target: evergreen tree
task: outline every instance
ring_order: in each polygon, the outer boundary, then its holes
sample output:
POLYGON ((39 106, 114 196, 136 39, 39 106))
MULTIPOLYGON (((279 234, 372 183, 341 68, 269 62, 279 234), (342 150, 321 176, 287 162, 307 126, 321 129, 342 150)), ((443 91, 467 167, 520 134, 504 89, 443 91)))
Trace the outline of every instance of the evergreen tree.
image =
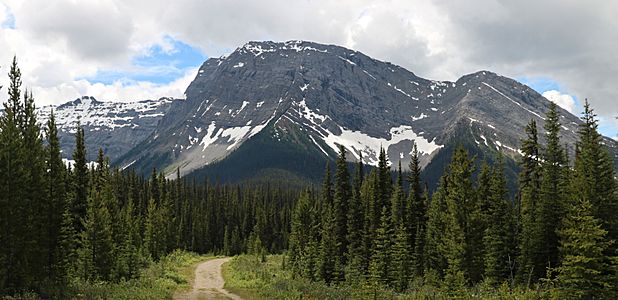
POLYGON ((43 278, 53 279, 53 251, 45 247, 51 244, 55 244, 56 235, 48 236, 45 231, 52 226, 56 231, 59 223, 47 224, 46 212, 48 200, 46 192, 45 173, 46 169, 44 148, 41 136, 41 129, 37 121, 34 100, 31 92, 26 91, 23 96, 23 113, 21 127, 24 149, 23 153, 25 162, 26 180, 24 188, 24 194, 21 200, 23 207, 26 211, 25 226, 26 231, 25 236, 28 245, 23 252, 27 256, 28 270, 34 281, 38 282, 43 278))
POLYGON ((390 262, 391 266, 391 277, 393 281, 392 284, 395 290, 402 292, 406 290, 411 277, 411 260, 409 240, 409 236, 404 224, 399 224, 395 229, 394 238, 390 262))
POLYGON ((557 268, 558 297, 562 299, 591 299, 600 298, 613 299, 616 295, 611 293, 611 289, 616 285, 616 277, 612 274, 610 265, 616 262, 616 257, 607 257, 604 253, 612 246, 614 241, 606 240, 607 231, 603 229, 600 221, 594 217, 592 205, 586 198, 578 200, 568 212, 564 220, 564 225, 559 232, 561 239, 560 251, 563 258, 561 266, 557 268))
POLYGON ((340 263, 338 253, 338 246, 336 242, 335 227, 335 220, 333 210, 331 205, 326 205, 323 209, 322 214, 323 212, 320 251, 318 261, 318 271, 317 278, 329 284, 332 282, 336 282, 340 274, 337 273, 340 267, 340 263))
MULTIPOLYGON (((377 194, 377 202, 378 204, 377 217, 379 221, 381 209, 384 207, 390 208, 388 204, 390 199, 392 186, 391 174, 391 170, 387 159, 385 150, 381 146, 378 162, 378 169, 377 194)), ((390 215, 390 211, 388 209, 386 213, 390 215)))
POLYGON ((448 265, 445 252, 446 250, 446 241, 444 238, 447 226, 447 209, 446 196, 449 191, 449 182, 444 174, 440 179, 437 191, 432 196, 428 209, 427 219, 426 242, 424 254, 425 260, 424 270, 433 273, 442 278, 448 265))
POLYGON ((345 271, 346 280, 353 283, 359 282, 363 276, 366 269, 367 262, 365 256, 364 245, 363 241, 364 237, 364 225, 363 204, 361 198, 361 188, 363 180, 364 168, 361 155, 359 161, 356 167, 353 183, 353 188, 348 209, 347 223, 348 231, 347 239, 348 243, 347 263, 345 271))
MULTIPOLYGON (((594 216, 601 222, 603 229, 607 231, 607 239, 618 241, 618 199, 616 196, 617 189, 613 165, 613 161, 608 152, 602 137, 598 131, 598 123, 596 116, 586 100, 584 107, 584 112, 581 118, 583 122, 580 126, 578 133, 579 139, 577 143, 577 150, 574 168, 574 178, 576 186, 572 189, 577 199, 585 199, 591 203, 594 216)), ((613 256, 618 255, 618 251, 614 246, 613 256)))
POLYGON ((471 246, 469 256, 472 264, 477 271, 470 278, 472 282, 478 282, 485 276, 484 271, 484 260, 486 252, 486 246, 483 240, 486 233, 487 228, 491 226, 489 218, 491 213, 492 201, 492 170, 487 162, 483 162, 477 177, 476 188, 476 203, 474 209, 470 212, 469 235, 470 233, 469 243, 471 246))
POLYGON ((302 274, 303 272, 305 257, 309 241, 312 239, 312 236, 307 234, 307 230, 311 228, 313 220, 312 219, 311 205, 308 192, 304 191, 301 195, 295 206, 291 223, 291 230, 289 242, 289 260, 294 274, 302 274))
POLYGON ((146 253, 156 260, 160 258, 164 253, 165 247, 164 242, 162 236, 161 216, 160 211, 154 199, 152 197, 148 203, 147 215, 145 221, 144 244, 144 248, 146 251, 146 253))
MULTIPOLYGON (((337 255, 341 260, 341 264, 345 264, 345 255, 347 252, 347 217, 351 193, 349 174, 346 158, 346 151, 344 147, 340 146, 340 152, 336 164, 334 199, 333 209, 335 220, 335 232, 336 242, 338 249, 337 255)), ((343 275, 343 270, 339 270, 338 272, 343 275)))
POLYGON ((114 264, 113 254, 114 250, 111 217, 102 192, 93 189, 88 199, 87 213, 83 223, 84 231, 81 232, 81 242, 80 253, 81 269, 83 278, 91 280, 101 279, 106 280, 111 279, 112 272, 112 268, 114 264))
POLYGON ((75 198, 72 203, 73 219, 76 223, 76 232, 80 232, 84 230, 82 225, 82 221, 85 217, 88 204, 87 202, 89 186, 89 172, 86 157, 86 151, 84 139, 84 131, 78 122, 75 137, 75 148, 73 154, 74 163, 73 168, 74 184, 73 186, 75 198))
POLYGON ((543 241, 537 223, 537 210, 540 194, 540 180, 541 176, 539 143, 536 122, 532 119, 525 129, 526 135, 526 139, 522 141, 522 160, 520 164, 521 170, 519 174, 519 247, 520 251, 518 271, 518 278, 520 282, 527 282, 528 285, 545 275, 543 266, 544 262, 539 258, 539 254, 543 245, 543 241))
POLYGON ((61 225, 59 233, 59 238, 56 255, 57 259, 55 272, 57 281, 61 288, 65 288, 68 284, 71 278, 76 275, 76 270, 77 266, 75 262, 77 258, 76 246, 79 242, 77 234, 75 231, 73 217, 72 213, 69 206, 70 201, 67 197, 64 202, 64 207, 61 225))
POLYGON ((504 163, 500 155, 498 161, 492 173, 490 187, 489 204, 487 218, 487 226, 483 240, 485 249, 484 254, 484 271, 485 279, 490 283, 500 283, 513 278, 514 266, 515 232, 515 225, 513 211, 510 200, 507 197, 508 192, 504 175, 504 163))
POLYGON ((405 199, 405 193, 403 185, 403 177, 401 169, 401 163, 399 163, 398 168, 398 172, 397 181, 394 187, 391 197, 390 201, 391 205, 391 219, 393 227, 396 228, 401 224, 407 224, 407 213, 405 199))
MULTIPOLYGON (((412 275, 422 277, 424 273, 426 263, 425 250, 427 230, 427 213, 423 211, 423 213, 416 227, 414 239, 412 249, 413 247, 412 260, 412 275)), ((424 211, 427 205, 424 200, 429 198, 429 194, 428 189, 426 186, 424 194, 422 198, 421 206, 424 211)))
POLYGON ((559 242, 557 232, 558 227, 562 218, 562 204, 564 201, 561 196, 560 188, 564 185, 563 170, 566 166, 564 150, 560 144, 559 135, 560 127, 559 116, 556 110, 556 105, 552 102, 545 121, 546 139, 547 144, 543 153, 541 184, 540 195, 537 211, 536 223, 543 243, 539 253, 538 261, 543 262, 542 269, 544 273, 546 268, 558 266, 558 248, 559 242))
POLYGON ((21 127, 23 116, 23 107, 21 103, 21 73, 18 67, 16 58, 14 58, 9 73, 10 84, 8 90, 9 98, 4 104, 4 111, 0 119, 0 214, 0 232, 0 266, 0 290, 9 292, 30 284, 26 279, 27 275, 27 243, 26 239, 31 233, 28 228, 28 213, 26 209, 30 203, 24 203, 27 178, 24 144, 22 137, 21 127))
POLYGON ((448 285, 457 284, 461 283, 462 274, 467 279, 476 277, 480 272, 481 266, 474 265, 471 255, 476 245, 470 243, 471 234, 469 224, 471 215, 477 207, 475 199, 474 190, 472 186, 471 177, 473 170, 473 161, 469 158, 465 149, 460 147, 455 150, 446 178, 448 185, 448 191, 445 196, 446 204, 446 226, 444 234, 445 244, 445 255, 448 262, 448 266, 445 279, 448 285))
POLYGON ((66 175, 66 169, 61 157, 61 152, 57 129, 55 122, 55 117, 52 110, 46 129, 47 142, 46 157, 46 180, 47 186, 44 211, 46 215, 46 229, 45 248, 47 252, 46 261, 48 276, 58 276, 62 277, 65 272, 61 269, 56 271, 56 267, 61 264, 62 257, 58 257, 58 250, 60 239, 60 233, 64 217, 63 215, 68 205, 65 204, 67 197, 65 185, 67 180, 66 175))
POLYGON ((373 249, 369 266, 369 279, 372 284, 377 285, 388 286, 392 283, 391 262, 392 254, 391 256, 392 231, 387 208, 383 207, 381 215, 381 225, 377 230, 373 249))
POLYGON ((427 199, 422 190, 421 183, 421 169, 418 149, 416 143, 414 143, 410 164, 409 163, 410 172, 408 179, 410 190, 406 205, 407 209, 406 213, 407 217, 406 223, 409 236, 410 245, 414 250, 414 273, 419 276, 423 274, 424 263, 423 258, 424 246, 427 217, 427 199))

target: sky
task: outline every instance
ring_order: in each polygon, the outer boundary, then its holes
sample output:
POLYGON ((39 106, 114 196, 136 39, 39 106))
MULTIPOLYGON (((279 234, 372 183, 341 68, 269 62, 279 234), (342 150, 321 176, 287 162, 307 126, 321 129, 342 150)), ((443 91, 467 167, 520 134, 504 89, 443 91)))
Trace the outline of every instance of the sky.
MULTIPOLYGON (((578 115, 582 110, 582 104, 586 98, 600 118, 600 129, 606 135, 618 139, 618 48, 618 1, 537 0, 533 1, 483 0, 454 1, 442 0, 387 0, 379 1, 357 0, 271 0, 249 1, 223 0, 53 0, 0 0, 0 85, 6 85, 8 68, 13 55, 17 55, 23 75, 24 86, 32 90, 38 105, 59 104, 86 94, 107 101, 130 101, 165 97, 181 97, 205 59, 227 54, 251 40, 305 40, 339 45, 360 51, 374 58, 402 66, 422 77, 438 80, 453 80, 479 70, 489 70, 525 83, 562 107, 578 115)), ((0 101, 6 100, 6 92, 0 92, 0 101)))

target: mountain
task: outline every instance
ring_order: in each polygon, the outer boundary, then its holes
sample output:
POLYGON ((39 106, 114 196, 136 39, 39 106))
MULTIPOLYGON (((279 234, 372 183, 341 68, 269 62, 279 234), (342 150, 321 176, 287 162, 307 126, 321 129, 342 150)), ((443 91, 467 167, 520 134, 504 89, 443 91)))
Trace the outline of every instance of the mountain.
POLYGON ((61 105, 45 106, 37 109, 39 123, 44 129, 52 110, 55 114, 63 156, 66 160, 72 158, 76 129, 78 120, 85 132, 85 141, 87 149, 87 158, 92 161, 96 160, 98 149, 102 148, 106 154, 113 160, 123 155, 142 141, 154 131, 159 121, 165 114, 174 102, 179 101, 168 98, 162 98, 158 100, 148 100, 136 102, 103 102, 89 96, 85 96, 61 105))
MULTIPOLYGON (((524 126, 533 118, 541 127, 550 102, 528 86, 488 71, 482 71, 464 76, 454 82, 424 79, 401 67, 371 58, 359 52, 337 46, 301 41, 282 42, 249 42, 225 57, 208 59, 201 67, 197 76, 186 90, 186 100, 175 103, 161 120, 153 134, 115 162, 122 166, 129 165, 146 173, 154 167, 172 176, 178 167, 182 174, 199 174, 234 179, 268 173, 281 177, 321 174, 325 160, 335 157, 338 145, 344 145, 350 152, 349 158, 354 161, 361 153, 365 162, 376 165, 379 148, 383 146, 392 162, 401 161, 405 168, 409 160, 412 141, 418 144, 424 165, 441 165, 431 159, 442 152, 447 152, 456 143, 463 143, 490 158, 495 149, 513 159, 517 157, 524 126)), ((560 108, 563 140, 573 152, 579 118, 560 108)), ((612 140, 606 139, 615 156, 617 152, 612 140)))
MULTIPOLYGON (((182 174, 201 178, 207 176, 226 181, 236 181, 274 178, 295 182, 320 179, 326 162, 336 157, 338 144, 347 147, 350 161, 356 161, 361 154, 366 164, 375 165, 380 147, 384 147, 394 167, 399 160, 405 169, 409 161, 412 142, 418 144, 427 179, 436 183, 456 145, 462 144, 480 159, 493 159, 497 150, 505 154, 512 182, 516 177, 516 160, 525 125, 533 118, 541 127, 550 102, 531 88, 512 79, 487 71, 466 75, 453 82, 424 79, 399 66, 374 59, 356 51, 337 46, 301 41, 282 42, 249 42, 225 57, 207 59, 187 89, 185 101, 166 99, 133 103, 102 103, 90 98, 80 99, 57 108, 59 119, 63 119, 63 124, 74 124, 77 116, 88 112, 81 122, 86 126, 87 142, 94 147, 103 146, 113 163, 122 168, 130 167, 145 175, 156 168, 172 178, 178 168, 182 174)), ((572 156, 579 119, 559 107, 563 140, 572 156)), ((618 151, 614 141, 607 137, 606 142, 613 156, 618 157, 618 151)), ((74 125, 61 129, 69 134, 74 125)))

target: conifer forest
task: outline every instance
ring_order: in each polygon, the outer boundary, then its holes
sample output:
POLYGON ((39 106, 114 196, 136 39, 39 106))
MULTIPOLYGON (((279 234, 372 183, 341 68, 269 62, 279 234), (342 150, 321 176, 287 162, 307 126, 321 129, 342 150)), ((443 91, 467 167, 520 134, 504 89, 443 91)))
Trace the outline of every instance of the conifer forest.
POLYGON ((405 295, 413 286, 432 285, 440 287, 446 298, 468 299, 470 287, 481 285, 497 288, 548 289, 547 297, 558 299, 618 299, 618 186, 612 157, 608 153, 598 129, 598 119, 587 102, 583 111, 574 153, 569 153, 561 138, 561 123, 554 103, 542 127, 531 121, 525 129, 525 139, 521 141, 516 192, 509 192, 505 171, 505 158, 497 150, 491 163, 481 161, 462 146, 456 149, 432 192, 422 174, 420 156, 416 144, 412 150, 412 160, 404 172, 400 163, 388 159, 385 150, 380 151, 378 167, 348 162, 349 152, 341 146, 337 160, 326 163, 322 184, 299 187, 276 183, 232 184, 218 182, 216 178, 200 180, 183 178, 180 174, 166 177, 156 168, 149 177, 113 167, 101 149, 95 162, 87 162, 84 130, 77 123, 73 159, 68 165, 63 161, 54 113, 42 129, 38 123, 32 91, 22 88, 20 70, 15 59, 9 69, 10 85, 1 89, 10 96, 0 117, 0 297, 32 292, 44 299, 70 299, 76 297, 74 287, 77 282, 122 282, 138 277, 143 269, 178 249, 195 253, 231 256, 256 253, 265 261, 269 254, 282 254, 293 279, 333 286, 363 286, 378 287, 405 295))

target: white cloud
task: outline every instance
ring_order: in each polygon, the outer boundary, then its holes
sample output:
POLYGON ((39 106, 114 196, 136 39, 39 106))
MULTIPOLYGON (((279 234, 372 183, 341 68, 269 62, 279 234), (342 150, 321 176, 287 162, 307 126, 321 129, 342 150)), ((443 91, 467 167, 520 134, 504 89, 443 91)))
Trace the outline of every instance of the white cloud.
POLYGON ((61 84, 57 86, 49 88, 34 88, 33 92, 37 99, 42 99, 40 105, 64 102, 68 100, 75 99, 83 95, 94 96, 97 100, 112 101, 120 101, 125 102, 149 99, 157 99, 164 96, 179 98, 184 98, 184 93, 186 88, 192 80, 196 77, 198 69, 195 68, 188 71, 180 78, 168 84, 157 84, 145 81, 129 82, 116 81, 111 84, 91 83, 83 79, 61 84))
MULTIPOLYGON (((513 1, 485 0, 463 1, 427 0, 394 0, 386 1, 352 0, 331 1, 323 0, 299 1, 277 0, 247 1, 212 0, 179 0, 172 2, 161 0, 96 0, 88 1, 66 0, 3 0, 14 16, 16 29, 0 28, 0 73, 0 85, 6 84, 6 68, 13 54, 18 54, 24 75, 24 83, 39 93, 36 98, 46 102, 67 101, 62 97, 90 90, 111 93, 105 99, 128 96, 134 91, 137 97, 144 94, 137 86, 150 87, 144 82, 133 85, 112 84, 101 87, 97 84, 84 83, 78 78, 90 78, 100 70, 131 70, 131 58, 146 53, 154 43, 171 51, 164 37, 168 36, 200 48, 209 56, 220 56, 251 40, 281 40, 301 39, 347 46, 379 59, 398 64, 421 76, 433 79, 455 79, 462 75, 482 69, 488 69, 510 77, 548 77, 568 88, 570 94, 581 99, 587 98, 598 113, 608 119, 618 115, 618 92, 615 88, 618 76, 618 39, 612 38, 618 30, 618 1, 585 2, 556 0, 536 1, 531 0, 513 1)), ((154 89, 164 93, 169 90, 155 84, 154 89)), ((565 105, 569 109, 569 99, 561 99, 565 105)))
POLYGON ((555 103, 559 106, 563 108, 573 114, 577 114, 576 110, 575 112, 576 103, 572 96, 567 94, 564 94, 559 91, 555 90, 550 90, 542 93, 543 97, 555 103))

